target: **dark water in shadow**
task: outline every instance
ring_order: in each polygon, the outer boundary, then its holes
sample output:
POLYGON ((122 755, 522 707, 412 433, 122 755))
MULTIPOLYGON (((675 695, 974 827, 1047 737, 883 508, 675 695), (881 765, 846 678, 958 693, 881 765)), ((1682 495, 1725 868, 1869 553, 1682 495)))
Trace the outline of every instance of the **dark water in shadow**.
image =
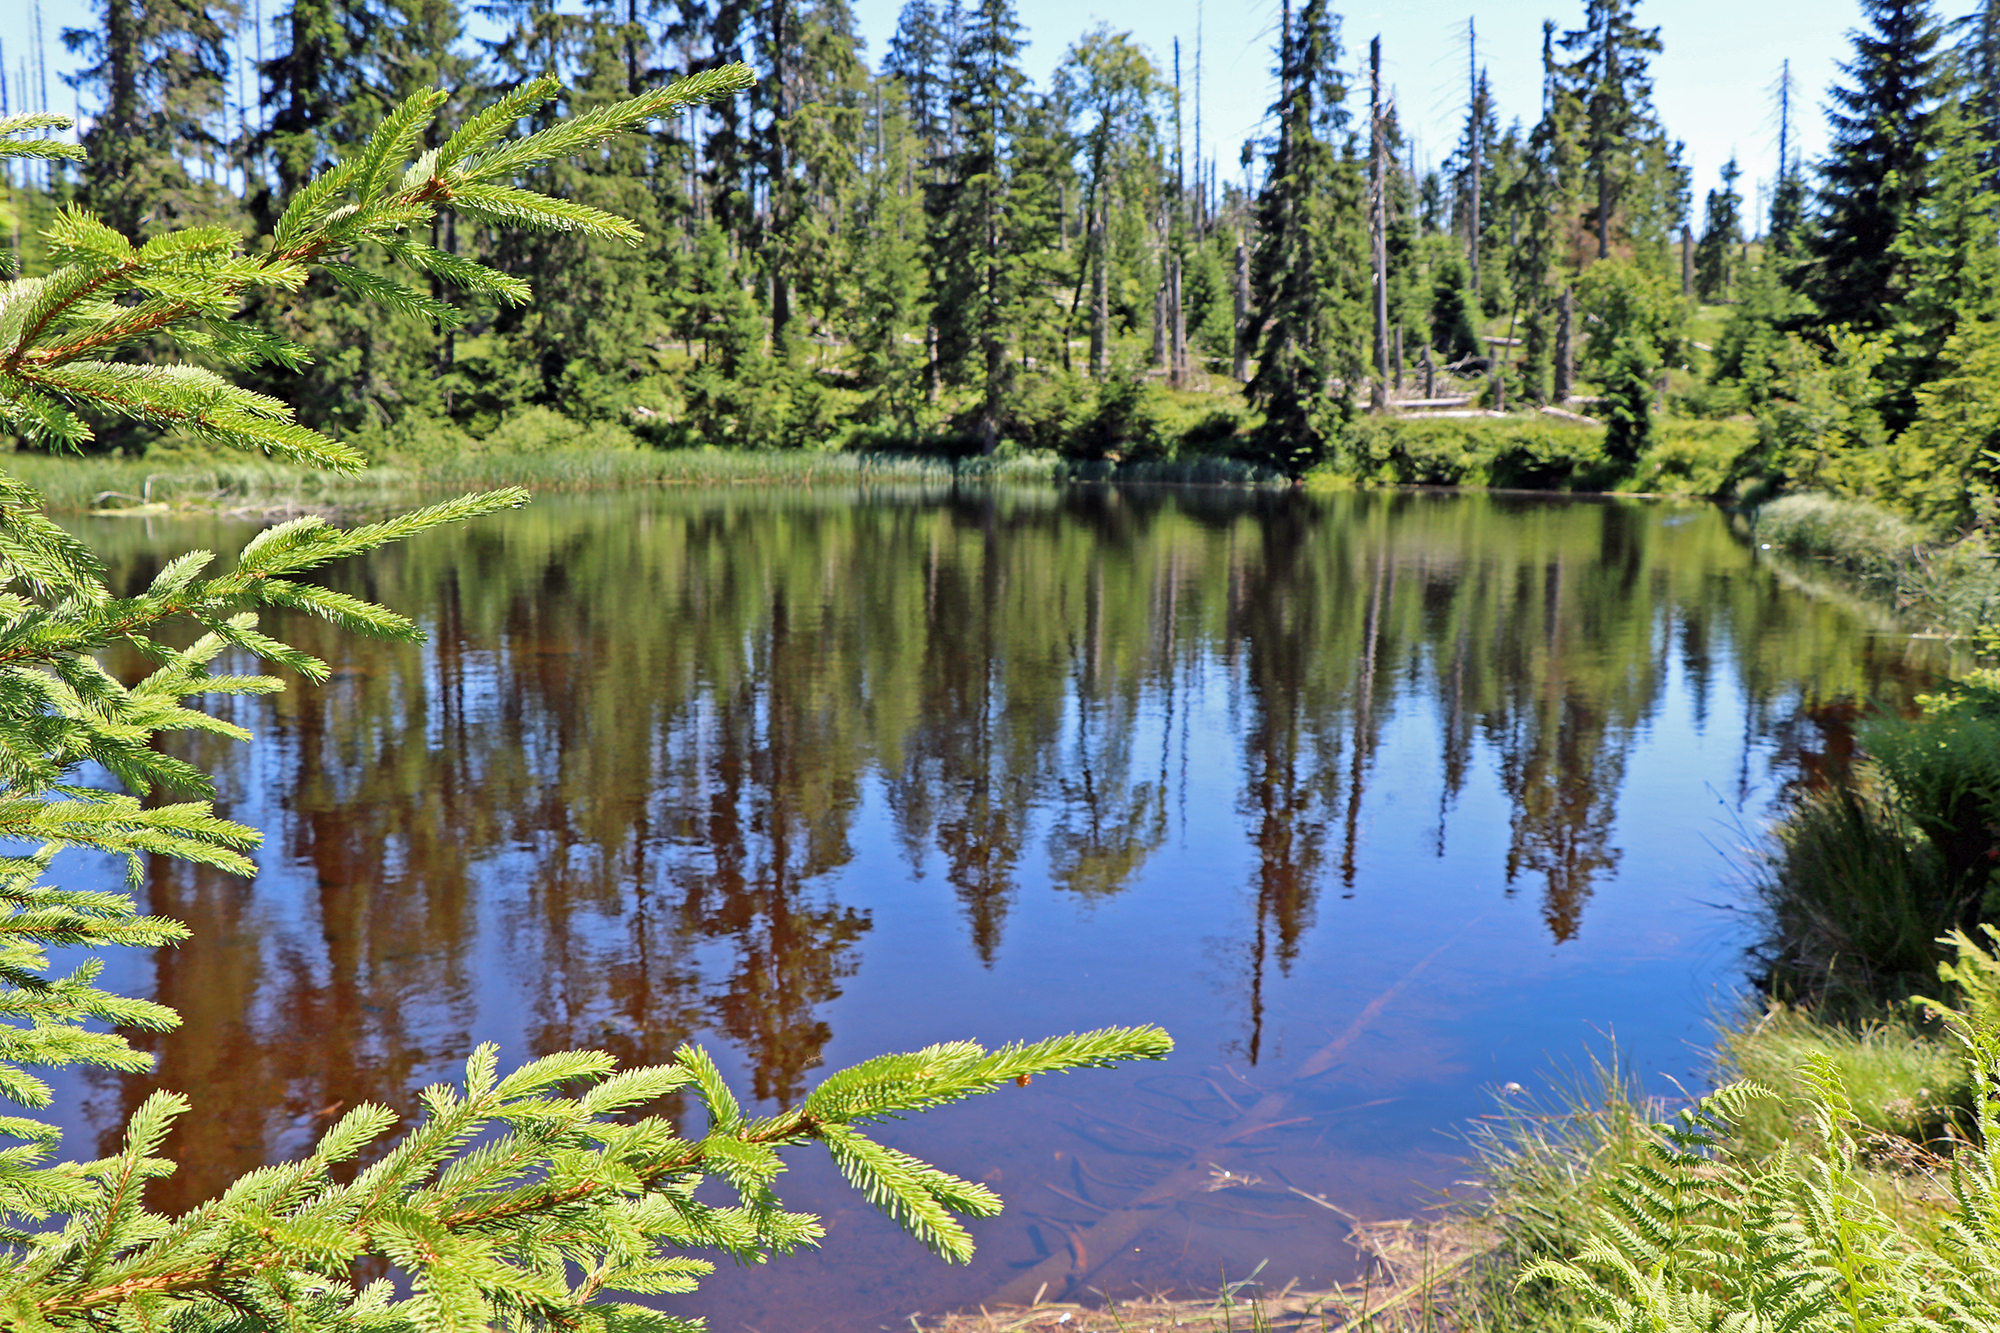
MULTIPOLYGON (((797 1153, 786 1200, 826 1215, 829 1247, 752 1277, 724 1271, 680 1306, 725 1330, 871 1329, 993 1295, 1042 1256, 1080 1246, 1092 1286, 1214 1286, 1219 1272, 1324 1281, 1349 1272, 1344 1221, 1292 1187, 1366 1218, 1406 1215, 1456 1175, 1454 1129, 1507 1080, 1533 1084, 1611 1034, 1648 1078, 1695 1077, 1706 1019, 1742 986, 1739 855, 1787 784, 1840 752, 1847 699, 1902 699, 1931 681, 1926 649, 1782 587, 1709 508, 1497 497, 1065 491, 932 493, 724 490, 549 501, 332 572, 330 582, 417 615, 433 636, 424 648, 360 644, 296 618, 282 630, 338 667, 329 686, 222 704, 258 741, 173 743, 219 774, 225 812, 268 832, 254 884, 162 862, 151 868, 147 907, 193 925, 186 947, 113 961, 113 982, 181 1010, 155 1076, 73 1084, 71 1151, 106 1150, 125 1113, 159 1084, 195 1094, 156 1203, 184 1208, 248 1167, 301 1151, 338 1110, 368 1098, 404 1107, 485 1039, 514 1059, 581 1044, 652 1062, 695 1037, 758 1099, 795 1099, 823 1067, 952 1037, 998 1041, 1102 1024, 1159 1021, 1180 1043, 1169 1065, 1048 1080, 892 1128, 887 1137, 1004 1193, 970 1270, 941 1266, 844 1192, 818 1155, 797 1153), (1186 1197, 1109 1255, 1078 1230, 1201 1145, 1199 1162, 1257 1182, 1186 1197), (1345 1032, 1331 1069, 1292 1086, 1283 1125, 1227 1142, 1230 1120, 1345 1032)), ((121 581, 143 581, 174 550, 241 545, 248 526, 98 522, 89 528, 121 581)))

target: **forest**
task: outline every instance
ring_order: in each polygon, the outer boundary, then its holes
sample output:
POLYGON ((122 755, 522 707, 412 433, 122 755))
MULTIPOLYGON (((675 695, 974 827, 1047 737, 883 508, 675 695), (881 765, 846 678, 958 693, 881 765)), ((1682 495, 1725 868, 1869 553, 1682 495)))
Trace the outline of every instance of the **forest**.
MULTIPOLYGON (((1475 59, 1467 68, 1462 134, 1442 164, 1422 171, 1364 51, 1324 0, 1284 5, 1272 52, 1270 133, 1230 165, 1185 154, 1192 104, 1179 64, 1103 27, 1078 37, 1043 88, 1022 72, 1023 31, 1009 0, 912 0, 872 66, 844 0, 625 0, 562 13, 544 0, 510 0, 469 13, 452 0, 297 0, 268 24, 235 0, 102 0, 95 28, 68 31, 87 163, 17 162, 8 180, 14 261, 35 272, 54 212, 75 205, 136 238, 216 223, 267 236, 290 197, 415 89, 449 89, 434 138, 498 90, 551 71, 565 90, 540 118, 580 115, 682 74, 747 60, 756 87, 596 152, 523 175, 520 186, 636 218, 647 238, 638 247, 557 232, 514 233, 464 208, 444 212, 413 245, 496 267, 544 299, 462 298, 405 252, 359 248, 300 292, 258 298, 248 318, 312 352, 293 393, 304 421, 384 459, 586 446, 1049 452, 1114 462, 1216 455, 1401 482, 1528 478, 1532 484, 1615 485, 1642 473, 1658 488, 1713 493, 1804 487, 1875 499, 1939 525, 1982 519, 1990 502, 2000 215, 2000 3, 1948 24, 1927 0, 1865 0, 1842 82, 1830 91, 1831 145, 1822 161, 1801 157, 1797 118, 1817 97, 1780 76, 1779 172, 1762 235, 1749 237, 1735 161, 1696 212, 1682 150, 1654 107, 1650 68, 1662 45, 1632 0, 1586 0, 1580 13, 1484 41, 1540 41, 1544 77, 1539 107, 1498 107, 1475 59), (1450 426, 1451 450, 1488 453, 1486 474, 1439 456, 1435 429, 1368 420, 1410 400, 1513 418, 1450 426), (359 313, 353 294, 387 295, 396 314, 359 313)), ((190 447, 147 427, 109 423, 88 448, 132 454, 190 447)))

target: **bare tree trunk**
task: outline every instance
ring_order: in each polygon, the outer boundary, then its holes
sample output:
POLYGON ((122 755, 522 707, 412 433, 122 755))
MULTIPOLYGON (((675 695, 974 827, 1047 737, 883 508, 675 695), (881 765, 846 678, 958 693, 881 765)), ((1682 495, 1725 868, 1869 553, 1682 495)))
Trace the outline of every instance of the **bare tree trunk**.
POLYGON ((1247 246, 1239 239, 1235 250, 1234 313, 1235 336, 1232 375, 1238 381, 1247 381, 1249 374, 1249 314, 1250 304, 1249 281, 1249 255, 1247 246))
MULTIPOLYGON (((1602 126, 1594 126, 1592 135, 1597 181, 1598 257, 1608 259, 1612 188, 1609 156, 1611 148, 1602 126)), ((1616 88, 1618 79, 1617 54, 1615 43, 1615 25, 1607 18, 1604 23, 1603 46, 1603 67, 1607 84, 1616 88)))
POLYGON ((938 329, 934 322, 927 326, 926 337, 925 390, 927 402, 934 404, 938 401, 940 389, 940 372, 938 350, 938 329))
POLYGON ((1170 380, 1175 388, 1184 388, 1187 384, 1189 361, 1187 349, 1183 284, 1183 262, 1177 258, 1172 262, 1171 309, 1172 358, 1170 380))
POLYGON ((1393 388, 1398 392, 1402 391, 1405 372, 1405 343, 1404 330, 1399 324, 1395 331, 1394 352, 1395 359, 1393 388))
POLYGON ((1377 414, 1387 412, 1388 405, 1389 345, 1386 254, 1386 178, 1384 108, 1381 85, 1381 42, 1378 34, 1370 44, 1371 108, 1370 213, 1375 333, 1375 375, 1371 393, 1371 408, 1377 414))
POLYGON ((1423 373, 1424 397, 1428 400, 1436 397, 1435 364, 1431 348, 1427 342, 1423 349, 1420 365, 1423 373))
POLYGON ((1689 225, 1684 222, 1681 238, 1681 279, 1684 299, 1691 299, 1694 294, 1694 239, 1689 225))
POLYGON ((1156 290, 1152 337, 1151 364, 1156 368, 1164 368, 1167 363, 1167 307, 1169 274, 1163 271, 1161 283, 1156 290))
MULTIPOLYGON (((770 229, 782 237, 788 226, 789 165, 787 159, 788 144, 785 59, 790 38, 786 25, 787 0, 781 0, 773 6, 772 29, 773 70, 769 82, 773 96, 768 186, 770 229)), ((771 343, 774 354, 782 355, 786 347, 791 319, 791 290, 780 246, 772 261, 770 323, 771 343)))
POLYGON ((1101 382, 1108 377, 1108 279, 1105 249, 1105 227, 1101 202, 1091 218, 1092 301, 1090 335, 1090 374, 1101 382))
POLYGON ((1468 129, 1471 198, 1468 243, 1470 267, 1470 285, 1475 307, 1475 320, 1480 319, 1482 286, 1480 247, 1482 201, 1481 197, 1483 109, 1477 67, 1476 29, 1472 18, 1468 18, 1468 58, 1470 123, 1468 129))
POLYGON ((1566 287, 1559 306, 1553 374, 1553 396, 1557 406, 1564 405, 1573 394, 1573 348, 1574 290, 1566 287))

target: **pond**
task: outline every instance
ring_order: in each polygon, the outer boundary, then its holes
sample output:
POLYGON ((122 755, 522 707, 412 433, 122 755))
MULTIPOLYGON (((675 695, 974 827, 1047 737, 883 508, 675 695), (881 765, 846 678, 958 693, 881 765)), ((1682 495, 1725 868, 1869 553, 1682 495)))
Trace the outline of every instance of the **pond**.
MULTIPOLYGON (((1352 1275, 1347 1219, 1410 1216, 1462 1176, 1460 1132, 1508 1082, 1535 1088, 1613 1043, 1653 1088, 1699 1079, 1707 1024, 1743 993, 1747 851, 1790 784, 1842 756, 1853 700, 1903 701, 1933 681, 1938 650, 1793 587, 1710 507, 1511 496, 1119 490, 731 490, 554 498, 331 571, 330 582, 417 616, 432 637, 423 647, 358 643, 298 617, 280 631, 335 664, 329 685, 220 704, 257 742, 173 739, 175 750, 218 772, 224 813, 267 831, 254 883, 163 862, 151 867, 146 906, 193 926, 185 947, 113 960, 112 983, 180 1010, 154 1076, 77 1080, 62 1103, 73 1154, 107 1151, 124 1116, 156 1085, 194 1094, 155 1205, 182 1209, 258 1163, 298 1154, 339 1111, 368 1098, 404 1108, 486 1039, 513 1060, 580 1045, 652 1062, 697 1039, 764 1108, 798 1097, 825 1068, 949 1038, 999 1042, 1109 1024, 1162 1023, 1179 1043, 1166 1065, 1049 1078, 887 1129, 887 1138, 1004 1194, 969 1269, 939 1264, 842 1188, 819 1152, 800 1150, 781 1190, 828 1221, 828 1246, 751 1275, 727 1270, 672 1306, 723 1331, 905 1327, 908 1314, 1080 1287, 1213 1289, 1222 1276, 1325 1283, 1352 1275)), ((189 545, 235 550, 250 524, 95 520, 81 525, 128 588, 189 545)))

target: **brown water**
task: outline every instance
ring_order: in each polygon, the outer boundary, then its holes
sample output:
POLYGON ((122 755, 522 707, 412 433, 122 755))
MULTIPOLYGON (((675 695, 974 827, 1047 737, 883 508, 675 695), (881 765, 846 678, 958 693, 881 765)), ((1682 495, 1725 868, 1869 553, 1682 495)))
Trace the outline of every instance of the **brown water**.
MULTIPOLYGON (((344 641, 310 620, 281 628, 337 665, 330 685, 220 706, 258 733, 255 745, 175 742, 220 775, 225 812, 269 833, 254 883, 157 863, 147 905, 195 928, 184 948, 114 960, 113 982, 181 1010, 155 1076, 73 1084, 71 1151, 101 1150, 150 1087, 194 1093, 158 1204, 185 1207, 252 1165, 299 1152, 340 1109, 370 1098, 402 1107, 489 1038, 515 1059, 581 1044, 649 1062, 696 1038, 758 1099, 793 1100, 828 1066, 952 1037, 998 1041, 1111 1023, 1161 1022, 1180 1043, 1168 1065, 1051 1079, 891 1128, 891 1140, 1001 1189, 1009 1211, 978 1227, 974 1266, 945 1268, 843 1191, 818 1154, 797 1152, 786 1201, 826 1215, 828 1248, 750 1276, 726 1271, 674 1307, 728 1330, 872 1329, 999 1294, 1030 1272, 1106 1289, 1215 1286, 1219 1275, 1330 1281, 1351 1271, 1343 1216, 1405 1216, 1458 1176, 1458 1128, 1510 1080, 1533 1086, 1615 1038, 1643 1077, 1697 1079, 1705 1022, 1742 989, 1741 851, 1800 773, 1839 755, 1847 700, 1907 697, 1938 664, 1839 605, 1789 591, 1711 508, 1476 496, 728 489, 559 501, 422 540, 330 574, 331 582, 417 615, 433 636, 421 649, 344 641), (1180 1191, 1113 1246, 1088 1225, 1186 1163, 1227 1189, 1180 1191), (1282 1122, 1244 1136, 1239 1112, 1275 1090, 1282 1122)), ((128 582, 190 544, 234 549, 247 525, 99 521, 87 531, 128 582)))

